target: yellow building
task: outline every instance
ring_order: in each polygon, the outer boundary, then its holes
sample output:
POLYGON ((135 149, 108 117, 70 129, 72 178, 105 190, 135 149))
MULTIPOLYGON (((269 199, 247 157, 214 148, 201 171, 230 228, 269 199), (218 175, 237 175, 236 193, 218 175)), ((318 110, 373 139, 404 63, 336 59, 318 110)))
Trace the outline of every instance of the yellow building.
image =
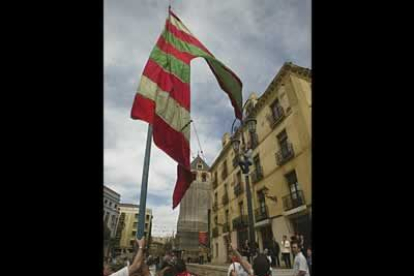
MULTIPOLYGON (((117 226, 117 232, 116 236, 117 246, 115 250, 118 254, 123 253, 133 252, 135 240, 137 235, 138 220, 139 210, 139 205, 129 204, 124 204, 120 203, 119 206, 119 214, 120 214, 117 226)), ((145 224, 144 236, 145 236, 147 241, 149 238, 153 215, 151 209, 146 209, 145 224)))
MULTIPOLYGON (((284 234, 290 238, 296 232, 304 235, 306 245, 310 242, 311 216, 312 201, 311 193, 311 70, 289 63, 285 63, 261 97, 257 98, 256 94, 252 93, 247 102, 244 116, 250 116, 257 120, 256 133, 250 134, 247 129, 243 129, 243 134, 248 148, 253 148, 253 164, 250 168, 249 178, 253 208, 255 235, 260 251, 271 246, 271 241, 273 237, 280 243, 284 234)), ((223 136, 222 150, 210 168, 212 178, 212 195, 211 232, 212 261, 216 263, 225 263, 228 259, 226 241, 230 239, 240 247, 243 242, 248 239, 248 228, 247 203, 245 189, 245 177, 242 173, 237 163, 230 140, 230 135, 226 132, 223 136)), ((236 135, 240 140, 241 128, 236 135)))

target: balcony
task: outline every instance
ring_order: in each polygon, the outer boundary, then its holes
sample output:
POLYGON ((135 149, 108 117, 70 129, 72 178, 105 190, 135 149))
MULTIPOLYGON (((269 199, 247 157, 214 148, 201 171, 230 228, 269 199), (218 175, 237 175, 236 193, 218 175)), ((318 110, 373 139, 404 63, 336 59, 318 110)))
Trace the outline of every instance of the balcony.
POLYGON ((260 166, 256 166, 256 170, 253 172, 252 173, 252 182, 255 183, 259 182, 262 178, 263 180, 263 171, 262 166, 258 165, 260 166))
POLYGON ((282 165, 294 157, 294 153, 293 146, 291 143, 287 143, 286 146, 281 147, 281 150, 276 153, 276 160, 278 165, 280 166, 282 165))
POLYGON ((213 212, 216 212, 218 209, 218 205, 217 200, 215 203, 214 201, 212 208, 213 212))
POLYGON ((212 230, 212 236, 215 237, 213 238, 218 237, 218 227, 214 227, 212 230))
POLYGON ((299 190, 294 193, 291 193, 287 195, 282 198, 283 203, 283 207, 285 212, 301 206, 306 205, 305 203, 305 199, 302 190, 299 190))
POLYGON ((234 219, 233 220, 233 227, 234 229, 238 229, 246 227, 248 224, 248 217, 247 215, 243 215, 238 217, 234 219))
POLYGON ((264 220, 268 218, 268 210, 267 206, 263 206, 262 208, 257 208, 255 211, 255 216, 256 222, 258 222, 264 220))
POLYGON ((267 118, 270 124, 271 128, 275 128, 285 117, 285 113, 283 108, 280 106, 275 106, 276 112, 274 111, 271 116, 270 114, 267 118))
POLYGON ((234 193, 236 197, 240 196, 244 192, 243 185, 240 181, 239 183, 235 184, 234 189, 234 193))
POLYGON ((227 223, 224 223, 223 226, 223 233, 226 233, 230 231, 230 225, 227 221, 227 223))
POLYGON ((228 204, 229 200, 228 194, 226 193, 225 193, 222 198, 222 204, 224 205, 228 204))

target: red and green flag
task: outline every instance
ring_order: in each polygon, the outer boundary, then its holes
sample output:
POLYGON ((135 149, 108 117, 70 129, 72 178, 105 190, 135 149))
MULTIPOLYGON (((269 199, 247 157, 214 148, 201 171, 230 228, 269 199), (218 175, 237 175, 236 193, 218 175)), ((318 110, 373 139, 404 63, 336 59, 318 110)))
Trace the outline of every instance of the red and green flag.
POLYGON ((193 58, 200 57, 204 58, 208 64, 222 89, 227 93, 234 108, 236 117, 242 119, 242 84, 240 80, 231 70, 218 60, 211 53, 189 30, 170 9, 164 30, 152 51, 143 73, 133 105, 131 113, 131 118, 145 121, 153 125, 153 135, 154 143, 178 163, 177 170, 178 174, 173 196, 173 209, 178 205, 193 180, 190 164, 190 124, 191 120, 190 111, 190 63, 193 58))

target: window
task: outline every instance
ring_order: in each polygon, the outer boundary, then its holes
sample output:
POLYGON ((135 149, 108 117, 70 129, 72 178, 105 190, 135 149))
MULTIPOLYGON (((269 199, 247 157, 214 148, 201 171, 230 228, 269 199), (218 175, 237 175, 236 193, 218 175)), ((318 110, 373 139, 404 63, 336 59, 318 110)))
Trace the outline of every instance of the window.
POLYGON ((222 167, 222 180, 224 180, 227 176, 228 175, 227 168, 227 161, 224 161, 222 167))
POLYGON ((205 174, 204 172, 202 175, 202 182, 206 182, 207 176, 206 172, 205 174))
POLYGON ((137 228, 137 222, 134 222, 133 227, 136 228, 137 228))
POLYGON ((108 200, 105 200, 104 203, 107 204, 108 200))
POLYGON ((226 210, 225 213, 225 217, 227 223, 229 220, 229 210, 226 210))
POLYGON ((260 158, 259 154, 255 156, 253 161, 254 163, 255 168, 256 170, 256 174, 261 175, 262 175, 262 169, 260 163, 260 158))
POLYGON ((243 202, 240 202, 239 205, 240 216, 243 216, 243 202))
POLYGON ((277 137, 279 145, 281 149, 281 153, 283 157, 288 156, 290 153, 288 142, 288 138, 287 135, 286 130, 283 130, 277 137))
POLYGON ((274 103, 271 105, 272 113, 274 119, 277 120, 283 116, 283 109, 278 99, 276 99, 274 103))
POLYGON ((149 215, 147 213, 146 218, 146 220, 149 220, 149 215))
POLYGON ((236 178, 237 179, 237 183, 240 183, 241 185, 242 180, 241 171, 238 171, 236 178))
POLYGON ((135 214, 135 218, 138 219, 138 215, 140 214, 135 214))
POLYGON ((117 204, 116 205, 115 203, 114 208, 117 209, 117 204))
POLYGON ((217 242, 215 246, 216 250, 216 256, 218 259, 219 253, 218 248, 218 244, 217 242))
POLYGON ((132 231, 132 236, 134 236, 135 237, 137 232, 135 231, 136 230, 132 231))
POLYGON ((288 137, 286 131, 287 130, 284 130, 278 134, 277 137, 278 142, 280 149, 276 154, 277 161, 278 165, 282 165, 294 157, 293 145, 292 144, 288 142, 288 137))
POLYGON ((148 223, 145 223, 145 228, 148 228, 148 223))
POLYGON ((109 206, 111 207, 112 206, 112 202, 109 202, 109 206))
POLYGON ((203 165, 200 163, 198 163, 197 168, 201 170, 202 168, 203 170, 203 165))
POLYGON ((290 194, 293 200, 297 200, 300 199, 299 190, 300 190, 295 170, 294 170, 289 173, 285 175, 286 180, 289 186, 289 188, 290 194))
POLYGON ((215 215, 214 220, 214 221, 217 226, 218 222, 218 217, 216 216, 215 215))
POLYGON ((284 130, 278 134, 277 137, 279 145, 282 147, 287 143, 287 139, 288 139, 287 135, 286 130, 284 130))
POLYGON ((261 214, 265 214, 266 212, 266 206, 265 199, 265 195, 263 190, 261 190, 257 192, 259 204, 260 212, 261 214))

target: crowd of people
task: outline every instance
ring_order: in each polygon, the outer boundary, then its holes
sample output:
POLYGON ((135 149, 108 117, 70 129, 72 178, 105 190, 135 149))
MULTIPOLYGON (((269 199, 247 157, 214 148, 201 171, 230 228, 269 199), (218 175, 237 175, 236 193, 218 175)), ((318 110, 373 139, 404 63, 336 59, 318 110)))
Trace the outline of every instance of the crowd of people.
POLYGON ((187 270, 184 260, 178 258, 172 253, 168 253, 161 258, 159 257, 146 256, 145 251, 145 238, 139 239, 136 240, 137 247, 137 251, 131 264, 126 260, 120 268, 118 263, 105 262, 103 274, 105 276, 193 276, 187 270), (155 270, 151 270, 150 267, 155 267, 155 270))
MULTIPOLYGON (((292 262, 294 263, 297 255, 292 245, 296 244, 298 248, 298 252, 301 253, 300 258, 304 258, 309 271, 310 273, 312 270, 312 250, 310 246, 310 243, 306 241, 303 235, 296 233, 295 235, 291 236, 289 240, 285 234, 280 242, 280 244, 274 237, 271 242, 264 243, 264 248, 262 254, 264 254, 270 263, 271 267, 280 268, 282 267, 282 262, 284 263, 283 267, 291 269, 293 267, 292 262)), ((248 260, 252 260, 251 254, 253 254, 248 240, 241 246, 240 254, 248 260)), ((256 242, 255 249, 259 248, 256 242)))
MULTIPOLYGON (((274 258, 278 258, 278 254, 275 254, 273 259, 272 254, 276 253, 271 251, 267 248, 265 248, 262 253, 255 252, 253 256, 248 254, 249 246, 247 241, 241 248, 242 255, 232 243, 229 250, 232 255, 232 262, 228 269, 228 276, 272 276, 272 265, 274 258), (249 256, 252 261, 252 266, 248 260, 249 256)), ((307 259, 302 251, 304 247, 303 242, 303 235, 302 240, 298 239, 292 239, 289 242, 284 235, 282 242, 282 255, 284 259, 286 267, 291 268, 290 259, 290 253, 292 252, 294 256, 293 266, 294 276, 310 276, 311 274, 312 261, 311 252, 311 248, 307 248, 307 259)), ((272 241, 277 244, 275 240, 272 241)))
MULTIPOLYGON (((279 257, 280 252, 286 268, 293 268, 294 276, 310 276, 312 273, 312 252, 311 248, 305 246, 303 235, 296 235, 289 240, 285 234, 280 244, 274 239, 270 245, 261 252, 251 250, 247 240, 239 250, 230 242, 229 251, 232 262, 228 270, 228 276, 272 276, 272 267, 281 267, 279 257), (293 254, 293 265, 292 267, 290 255, 293 254)), ((145 239, 136 240, 137 250, 131 264, 128 262, 121 267, 115 265, 108 262, 104 264, 103 276, 194 276, 187 270, 185 261, 177 257, 172 253, 168 253, 161 258, 159 257, 154 258, 150 256, 145 256, 145 239), (156 267, 151 271, 150 266, 156 267)), ((257 243, 255 247, 258 248, 257 243)))

